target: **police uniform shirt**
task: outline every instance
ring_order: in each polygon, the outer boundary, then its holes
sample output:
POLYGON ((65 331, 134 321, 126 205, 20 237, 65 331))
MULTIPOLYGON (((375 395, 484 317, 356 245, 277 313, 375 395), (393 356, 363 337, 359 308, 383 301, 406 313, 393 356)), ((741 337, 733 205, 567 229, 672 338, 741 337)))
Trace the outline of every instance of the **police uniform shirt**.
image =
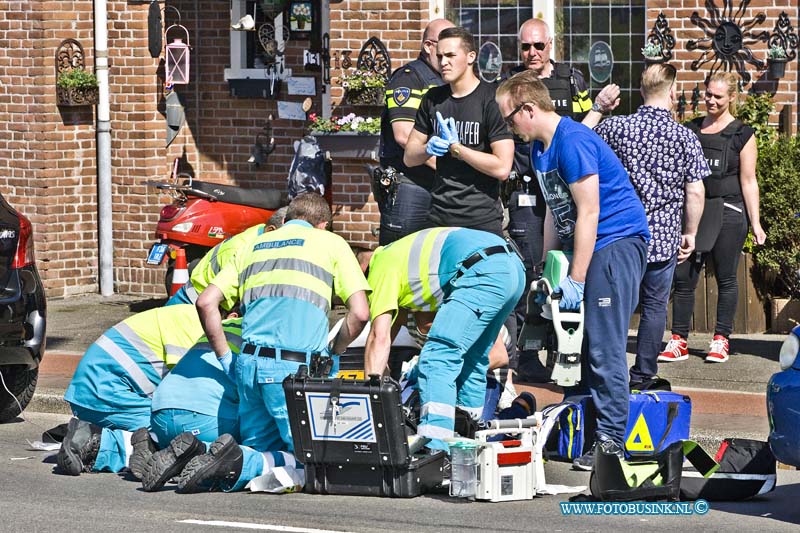
POLYGON ((423 230, 407 236, 375 251, 370 262, 369 281, 372 291, 370 295, 370 319, 390 311, 394 319, 399 308, 421 311, 435 312, 442 304, 444 299, 451 291, 449 284, 463 261, 479 250, 489 247, 505 244, 502 238, 487 232, 462 228, 447 228, 442 227, 423 230))
MULTIPOLYGON (((454 158, 449 152, 436 159, 437 168, 434 185, 431 191, 432 198, 430 218, 434 225, 469 227, 483 226, 503 220, 499 197, 499 181, 477 170, 464 161, 454 158)), ((445 118, 454 118, 460 143, 464 146, 480 152, 491 153, 491 142, 513 138, 505 124, 494 98, 496 85, 481 81, 474 91, 463 97, 453 97, 451 87, 447 85, 430 89, 426 95, 417 114, 414 128, 429 137, 438 134, 437 111, 445 118)))
MULTIPOLYGON (((157 387, 153 395, 152 412, 164 409, 181 409, 231 420, 237 419, 239 401, 235 383, 225 371, 206 337, 202 337, 184 356, 157 387)), ((239 354, 241 342, 241 317, 223 321, 222 325, 229 347, 234 354, 239 354)))
POLYGON ((395 141, 392 123, 399 121, 406 121, 413 122, 424 96, 431 87, 440 86, 443 82, 439 75, 430 64, 423 60, 421 54, 418 59, 396 70, 392 75, 387 85, 385 97, 386 104, 382 113, 381 122, 381 165, 385 167, 391 166, 402 172, 416 184, 427 189, 431 188, 434 177, 434 170, 426 165, 409 168, 403 162, 404 149, 395 141))
POLYGON ((305 221, 293 220, 276 230, 262 234, 227 265, 213 282, 223 293, 227 306, 239 301, 243 316, 242 338, 245 343, 304 352, 320 352, 327 346, 328 318, 333 292, 345 302, 357 291, 369 291, 369 287, 357 261, 346 241, 333 233, 315 228, 305 221))
POLYGON ((92 410, 104 412, 115 412, 139 406, 141 397, 151 397, 157 386, 167 373, 196 342, 204 334, 194 305, 183 304, 153 309, 134 315, 112 327, 90 346, 78 365, 64 397, 66 401, 92 410), (137 397, 132 403, 130 393, 137 397))

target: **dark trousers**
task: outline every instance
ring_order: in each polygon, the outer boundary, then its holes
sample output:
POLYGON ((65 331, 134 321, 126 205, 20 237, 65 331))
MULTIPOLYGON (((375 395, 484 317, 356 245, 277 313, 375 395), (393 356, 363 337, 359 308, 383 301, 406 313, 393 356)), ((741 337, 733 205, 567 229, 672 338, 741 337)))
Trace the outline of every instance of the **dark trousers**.
POLYGON ((668 301, 677 259, 675 256, 672 260, 662 262, 648 263, 642 281, 639 293, 640 319, 637 337, 637 346, 635 363, 630 370, 630 382, 641 382, 656 375, 658 367, 657 359, 661 349, 661 344, 666 325, 668 301))
MULTIPOLYGON (((541 262, 543 249, 543 230, 544 216, 538 213, 533 207, 526 206, 518 207, 520 191, 516 191, 511 194, 509 201, 509 220, 508 233, 519 249, 522 256, 526 275, 525 289, 512 315, 515 319, 516 333, 520 331, 526 315, 526 303, 531 284, 535 280, 536 274, 535 267, 541 262)), ((518 352, 518 356, 509 362, 509 368, 517 369, 519 360, 530 357, 538 358, 538 354, 535 350, 526 352, 518 352)))
POLYGON ((748 223, 742 204, 733 204, 742 209, 741 213, 728 207, 724 208, 722 226, 711 252, 692 254, 687 261, 677 266, 675 273, 673 299, 672 333, 688 338, 690 322, 694 307, 694 295, 702 268, 709 256, 713 258, 714 272, 718 287, 718 298, 715 334, 729 337, 733 330, 733 324, 738 297, 738 284, 736 275, 741 254, 748 230, 748 223))
POLYGON ((397 188, 393 198, 389 198, 379 207, 381 215, 380 222, 379 245, 386 245, 412 233, 429 227, 428 223, 431 201, 431 196, 428 190, 413 183, 407 182, 397 183, 397 188))
POLYGON ((637 304, 640 284, 646 267, 647 245, 640 237, 632 237, 616 241, 600 250, 594 252, 586 277, 584 297, 584 335, 582 365, 582 380, 579 386, 565 390, 565 396, 588 392, 592 397, 597 413, 596 436, 601 434, 623 447, 628 414, 629 393, 627 359, 626 355, 628 324, 637 304))

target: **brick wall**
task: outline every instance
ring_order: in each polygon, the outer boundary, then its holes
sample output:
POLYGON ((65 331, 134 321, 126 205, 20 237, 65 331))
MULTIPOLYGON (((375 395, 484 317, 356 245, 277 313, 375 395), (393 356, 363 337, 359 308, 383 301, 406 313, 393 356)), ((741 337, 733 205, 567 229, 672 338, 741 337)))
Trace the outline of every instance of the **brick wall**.
MULTIPOLYGON (((216 0, 170 0, 182 13, 181 22, 189 29, 192 48, 191 84, 177 88, 186 100, 186 124, 169 149, 165 147, 163 69, 147 50, 147 4, 113 0, 108 1, 109 54, 111 91, 114 272, 117 293, 163 295, 163 268, 147 267, 144 262, 162 205, 170 200, 143 183, 167 177, 173 157, 185 157, 186 166, 198 179, 247 187, 284 187, 292 154, 292 143, 302 135, 304 123, 278 119, 275 100, 232 98, 222 74, 229 61, 229 3, 216 0), (250 148, 270 113, 274 116, 273 131, 277 145, 266 164, 254 169, 247 161, 250 148)), ((77 38, 84 46, 87 69, 93 69, 93 2, 82 1, 0 1, 0 109, 0 193, 27 214, 34 224, 37 259, 50 299, 98 291, 96 140, 94 108, 69 109, 56 107, 54 53, 62 39, 77 38)), ((330 20, 331 54, 334 58, 349 49, 354 62, 363 43, 371 36, 380 36, 396 68, 418 55, 421 33, 427 23, 427 1, 350 1, 331 5, 330 20)), ((378 216, 362 161, 334 159, 332 194, 335 217, 334 229, 354 244, 374 246, 378 216)), ((688 20, 694 10, 706 17, 704 6, 674 8, 672 2, 661 1, 648 3, 648 31, 660 11, 665 12, 677 41, 675 63, 680 69, 679 79, 688 96, 706 74, 688 68, 699 53, 686 51, 686 40, 700 37, 700 30, 688 20)), ((787 74, 776 86, 778 104, 797 106, 797 61, 787 65, 787 74)), ((342 90, 334 84, 342 71, 331 68, 333 112, 379 116, 380 107, 349 108, 340 104, 342 90)), ((770 32, 782 9, 777 3, 754 0, 745 12, 745 21, 764 10, 768 20, 758 27, 770 32)), ((320 75, 303 71, 302 54, 308 41, 288 41, 287 64, 297 76, 320 75)), ((314 98, 313 111, 324 112, 320 93, 314 98)), ((762 59, 767 47, 762 42, 752 47, 762 59)), ((166 23, 176 21, 172 10, 167 10, 166 23)), ((283 100, 300 101, 303 97, 283 95, 283 100)), ((797 13, 792 11, 793 26, 797 27, 797 13)), ((762 76, 748 66, 757 81, 762 76)))
MULTIPOLYGON (((696 11, 701 17, 711 20, 711 16, 701 1, 679 3, 662 0, 648 2, 648 15, 647 32, 652 28, 659 13, 663 12, 668 21, 676 42, 671 63, 678 69, 678 91, 685 91, 687 100, 691 99, 692 91, 698 83, 702 95, 698 111, 705 112, 702 97, 704 86, 703 82, 708 73, 713 61, 707 63, 695 71, 691 69, 692 62, 701 57, 702 51, 687 51, 688 40, 697 40, 704 37, 704 31, 691 21, 692 13, 696 11)), ((764 69, 759 71, 755 66, 745 62, 745 67, 752 79, 752 84, 745 87, 745 92, 752 89, 762 92, 773 93, 776 109, 770 121, 778 126, 778 114, 784 106, 790 106, 792 111, 792 131, 797 131, 798 89, 798 60, 787 63, 785 76, 779 80, 770 79, 767 72, 766 61, 767 44, 763 42, 749 44, 745 34, 745 44, 753 53, 754 58, 764 61, 764 69)), ((789 17, 794 28, 798 31, 798 16, 797 7, 786 7, 786 2, 758 0, 753 0, 740 16, 733 17, 734 21, 742 26, 762 12, 767 17, 763 23, 753 25, 752 33, 757 34, 763 31, 772 32, 780 14, 785 11, 789 17)), ((734 15, 739 7, 739 3, 734 3, 734 15)), ((723 2, 715 2, 721 10, 723 2)), ((687 118, 691 112, 687 105, 687 118)), ((712 32, 717 28, 713 25, 712 32)))

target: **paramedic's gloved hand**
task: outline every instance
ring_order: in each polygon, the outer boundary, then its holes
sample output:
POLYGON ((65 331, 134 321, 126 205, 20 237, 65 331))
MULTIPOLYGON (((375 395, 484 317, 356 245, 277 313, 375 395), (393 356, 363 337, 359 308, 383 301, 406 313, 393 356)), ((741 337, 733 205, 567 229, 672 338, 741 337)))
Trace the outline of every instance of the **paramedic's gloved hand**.
POLYGON ((232 351, 229 349, 223 357, 218 359, 224 371, 232 380, 234 376, 233 374, 235 367, 235 360, 232 351))
POLYGON ((450 143, 438 136, 432 136, 428 141, 426 145, 426 152, 430 155, 438 157, 444 156, 449 150, 450 143))
POLYGON ((570 275, 566 277, 556 289, 562 293, 562 297, 559 306, 560 310, 570 311, 574 311, 578 310, 583 299, 584 291, 584 283, 573 280, 570 275))
POLYGON ((438 124, 439 136, 448 143, 448 145, 460 142, 454 119, 451 117, 445 120, 438 110, 436 114, 438 124))

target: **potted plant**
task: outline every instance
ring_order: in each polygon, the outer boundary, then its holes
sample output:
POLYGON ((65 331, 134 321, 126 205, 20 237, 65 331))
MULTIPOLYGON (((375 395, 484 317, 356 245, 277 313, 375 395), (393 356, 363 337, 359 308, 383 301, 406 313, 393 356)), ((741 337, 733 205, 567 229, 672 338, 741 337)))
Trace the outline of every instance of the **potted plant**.
POLYGON ((383 106, 385 101, 385 91, 386 79, 382 74, 368 70, 358 70, 358 69, 349 74, 342 75, 339 79, 339 83, 345 90, 345 100, 347 104, 354 105, 370 105, 383 106))
POLYGON ((645 63, 650 64, 656 63, 660 63, 665 61, 663 54, 661 45, 659 43, 649 42, 641 50, 644 57, 645 63))
POLYGON ((56 82, 57 94, 57 105, 64 106, 83 106, 96 104, 98 100, 98 80, 94 74, 81 68, 74 68, 60 72, 56 82))
POLYGON ((371 158, 376 159, 380 135, 380 118, 359 116, 352 113, 342 117, 334 116, 329 119, 320 117, 313 112, 309 116, 309 123, 308 128, 310 132, 317 140, 321 149, 339 157, 364 158, 371 158))
POLYGON ((768 49, 768 56, 769 74, 771 78, 775 79, 783 77, 785 73, 785 67, 787 60, 786 55, 786 51, 782 46, 775 44, 768 49))

